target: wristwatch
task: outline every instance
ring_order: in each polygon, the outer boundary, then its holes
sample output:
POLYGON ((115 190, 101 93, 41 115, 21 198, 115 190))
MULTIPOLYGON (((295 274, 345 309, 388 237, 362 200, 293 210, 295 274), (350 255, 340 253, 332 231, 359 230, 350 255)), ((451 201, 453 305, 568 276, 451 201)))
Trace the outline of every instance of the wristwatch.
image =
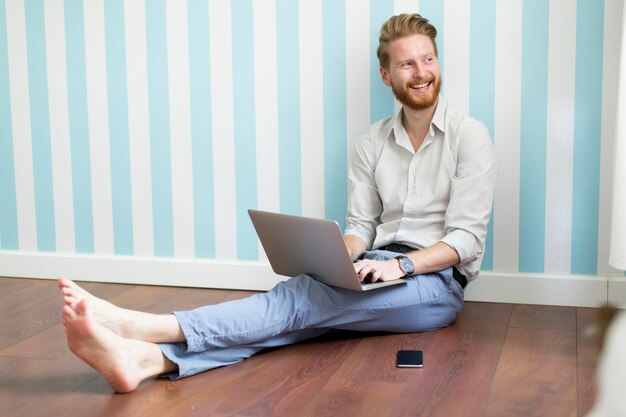
POLYGON ((394 258, 398 260, 400 269, 405 273, 405 276, 409 276, 413 274, 415 269, 412 260, 408 257, 404 255, 399 255, 394 258))

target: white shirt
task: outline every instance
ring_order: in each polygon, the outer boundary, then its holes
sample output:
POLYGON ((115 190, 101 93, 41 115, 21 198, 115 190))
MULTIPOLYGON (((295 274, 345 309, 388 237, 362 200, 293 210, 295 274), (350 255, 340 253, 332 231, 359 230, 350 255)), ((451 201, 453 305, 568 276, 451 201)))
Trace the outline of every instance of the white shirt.
POLYGON ((451 107, 440 97, 428 134, 416 153, 402 123, 402 110, 392 117, 377 122, 358 140, 349 168, 349 195, 345 234, 357 236, 371 248, 377 248, 393 242, 421 249, 442 241, 456 250, 461 261, 457 267, 470 281, 477 276, 482 259, 496 181, 496 162, 488 131, 482 123, 451 107))

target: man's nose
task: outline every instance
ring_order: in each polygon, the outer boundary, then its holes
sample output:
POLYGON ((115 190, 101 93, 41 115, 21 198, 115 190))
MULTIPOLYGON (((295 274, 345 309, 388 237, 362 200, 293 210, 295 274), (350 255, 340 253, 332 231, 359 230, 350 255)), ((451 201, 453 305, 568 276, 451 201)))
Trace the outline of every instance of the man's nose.
POLYGON ((423 66, 419 63, 414 66, 413 77, 417 79, 421 78, 425 75, 425 71, 423 66))

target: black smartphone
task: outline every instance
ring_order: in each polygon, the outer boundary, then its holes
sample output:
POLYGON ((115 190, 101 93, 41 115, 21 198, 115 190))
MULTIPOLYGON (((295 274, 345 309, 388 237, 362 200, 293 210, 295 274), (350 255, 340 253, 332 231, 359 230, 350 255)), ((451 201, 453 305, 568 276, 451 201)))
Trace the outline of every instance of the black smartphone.
POLYGON ((396 367, 423 367, 423 352, 419 350, 401 350, 397 352, 397 356, 396 367))

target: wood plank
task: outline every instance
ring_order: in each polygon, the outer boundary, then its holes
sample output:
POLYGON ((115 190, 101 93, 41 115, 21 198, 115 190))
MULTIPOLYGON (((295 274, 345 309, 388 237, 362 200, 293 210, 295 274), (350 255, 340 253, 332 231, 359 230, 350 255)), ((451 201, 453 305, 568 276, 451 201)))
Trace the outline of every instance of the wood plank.
POLYGON ((510 327, 536 328, 547 329, 572 330, 576 330, 576 308, 572 307, 551 306, 539 305, 515 305, 511 319, 510 327))
POLYGON ((0 356, 0 388, 5 384, 11 383, 22 375, 31 373, 36 369, 50 362, 50 359, 28 358, 5 356, 0 356))
POLYGON ((405 384, 394 382, 365 381, 357 382, 345 379, 333 378, 313 400, 309 406, 298 415, 305 417, 366 416, 375 416, 379 417, 394 416, 391 405, 396 403, 400 400, 405 384))
POLYGON ((577 350, 580 352, 588 352, 599 353, 601 344, 602 344, 601 335, 601 315, 599 309, 589 308, 577 308, 577 350))
POLYGON ((42 280, 36 280, 20 279, 5 277, 0 277, 0 301, 3 301, 5 296, 9 296, 14 291, 29 287, 39 282, 42 282, 42 280))
POLYGON ((361 339, 345 339, 343 340, 332 340, 312 341, 292 346, 276 349, 267 353, 268 363, 257 372, 250 373, 250 378, 246 378, 236 389, 236 395, 232 395, 214 410, 218 413, 249 415, 288 416, 299 415, 301 410, 322 388, 346 359, 354 352, 354 347, 359 343, 361 339))
POLYGON ((597 369, 600 357, 600 350, 602 343, 603 327, 605 326, 603 312, 601 309, 589 308, 577 308, 577 341, 578 361, 577 368, 578 374, 577 378, 578 396, 578 416, 585 416, 591 409, 595 402, 597 397, 597 369))
POLYGON ((456 323, 445 329, 436 332, 436 337, 425 354, 423 368, 414 373, 398 403, 392 406, 394 416, 412 416, 416 415, 439 416, 482 416, 487 402, 493 378, 496 370, 512 311, 512 305, 480 303, 466 303, 464 309, 456 323))
POLYGON ((493 381, 493 388, 487 410, 486 416, 502 417, 515 416, 535 416, 568 417, 577 415, 577 388, 576 379, 577 373, 576 332, 568 330, 525 328, 509 328, 497 372, 493 381))
POLYGON ((0 316, 4 319, 20 314, 25 311, 46 301, 51 298, 51 287, 48 285, 43 285, 35 283, 33 285, 27 286, 13 290, 6 294, 5 293, 0 301, 0 316))
POLYGON ((78 389, 96 377, 92 369, 79 360, 78 362, 69 351, 64 354, 25 373, 14 377, 11 382, 3 385, 2 390, 3 394, 0 398, 0 409, 6 416, 15 416, 54 415, 49 405, 78 389))
POLYGON ((59 301, 54 299, 33 306, 22 312, 17 316, 12 316, 0 319, 0 350, 4 349, 41 332, 60 323, 60 317, 58 312, 60 308, 59 301))
POLYGON ((18 357, 30 359, 47 359, 54 360, 68 353, 69 353, 65 335, 65 331, 61 323, 57 323, 56 325, 49 328, 16 343, 1 350, 0 354, 7 356, 18 357))
POLYGON ((337 378, 355 381, 406 382, 411 379, 414 373, 407 369, 396 368, 396 351, 405 349, 412 350, 420 350, 427 352, 436 336, 436 331, 422 333, 404 334, 384 334, 364 338, 355 348, 353 353, 342 365, 335 375, 337 378))
POLYGON ((598 393, 597 359, 592 356, 587 352, 578 352, 577 375, 577 408, 579 416, 586 416, 595 403, 598 393))

